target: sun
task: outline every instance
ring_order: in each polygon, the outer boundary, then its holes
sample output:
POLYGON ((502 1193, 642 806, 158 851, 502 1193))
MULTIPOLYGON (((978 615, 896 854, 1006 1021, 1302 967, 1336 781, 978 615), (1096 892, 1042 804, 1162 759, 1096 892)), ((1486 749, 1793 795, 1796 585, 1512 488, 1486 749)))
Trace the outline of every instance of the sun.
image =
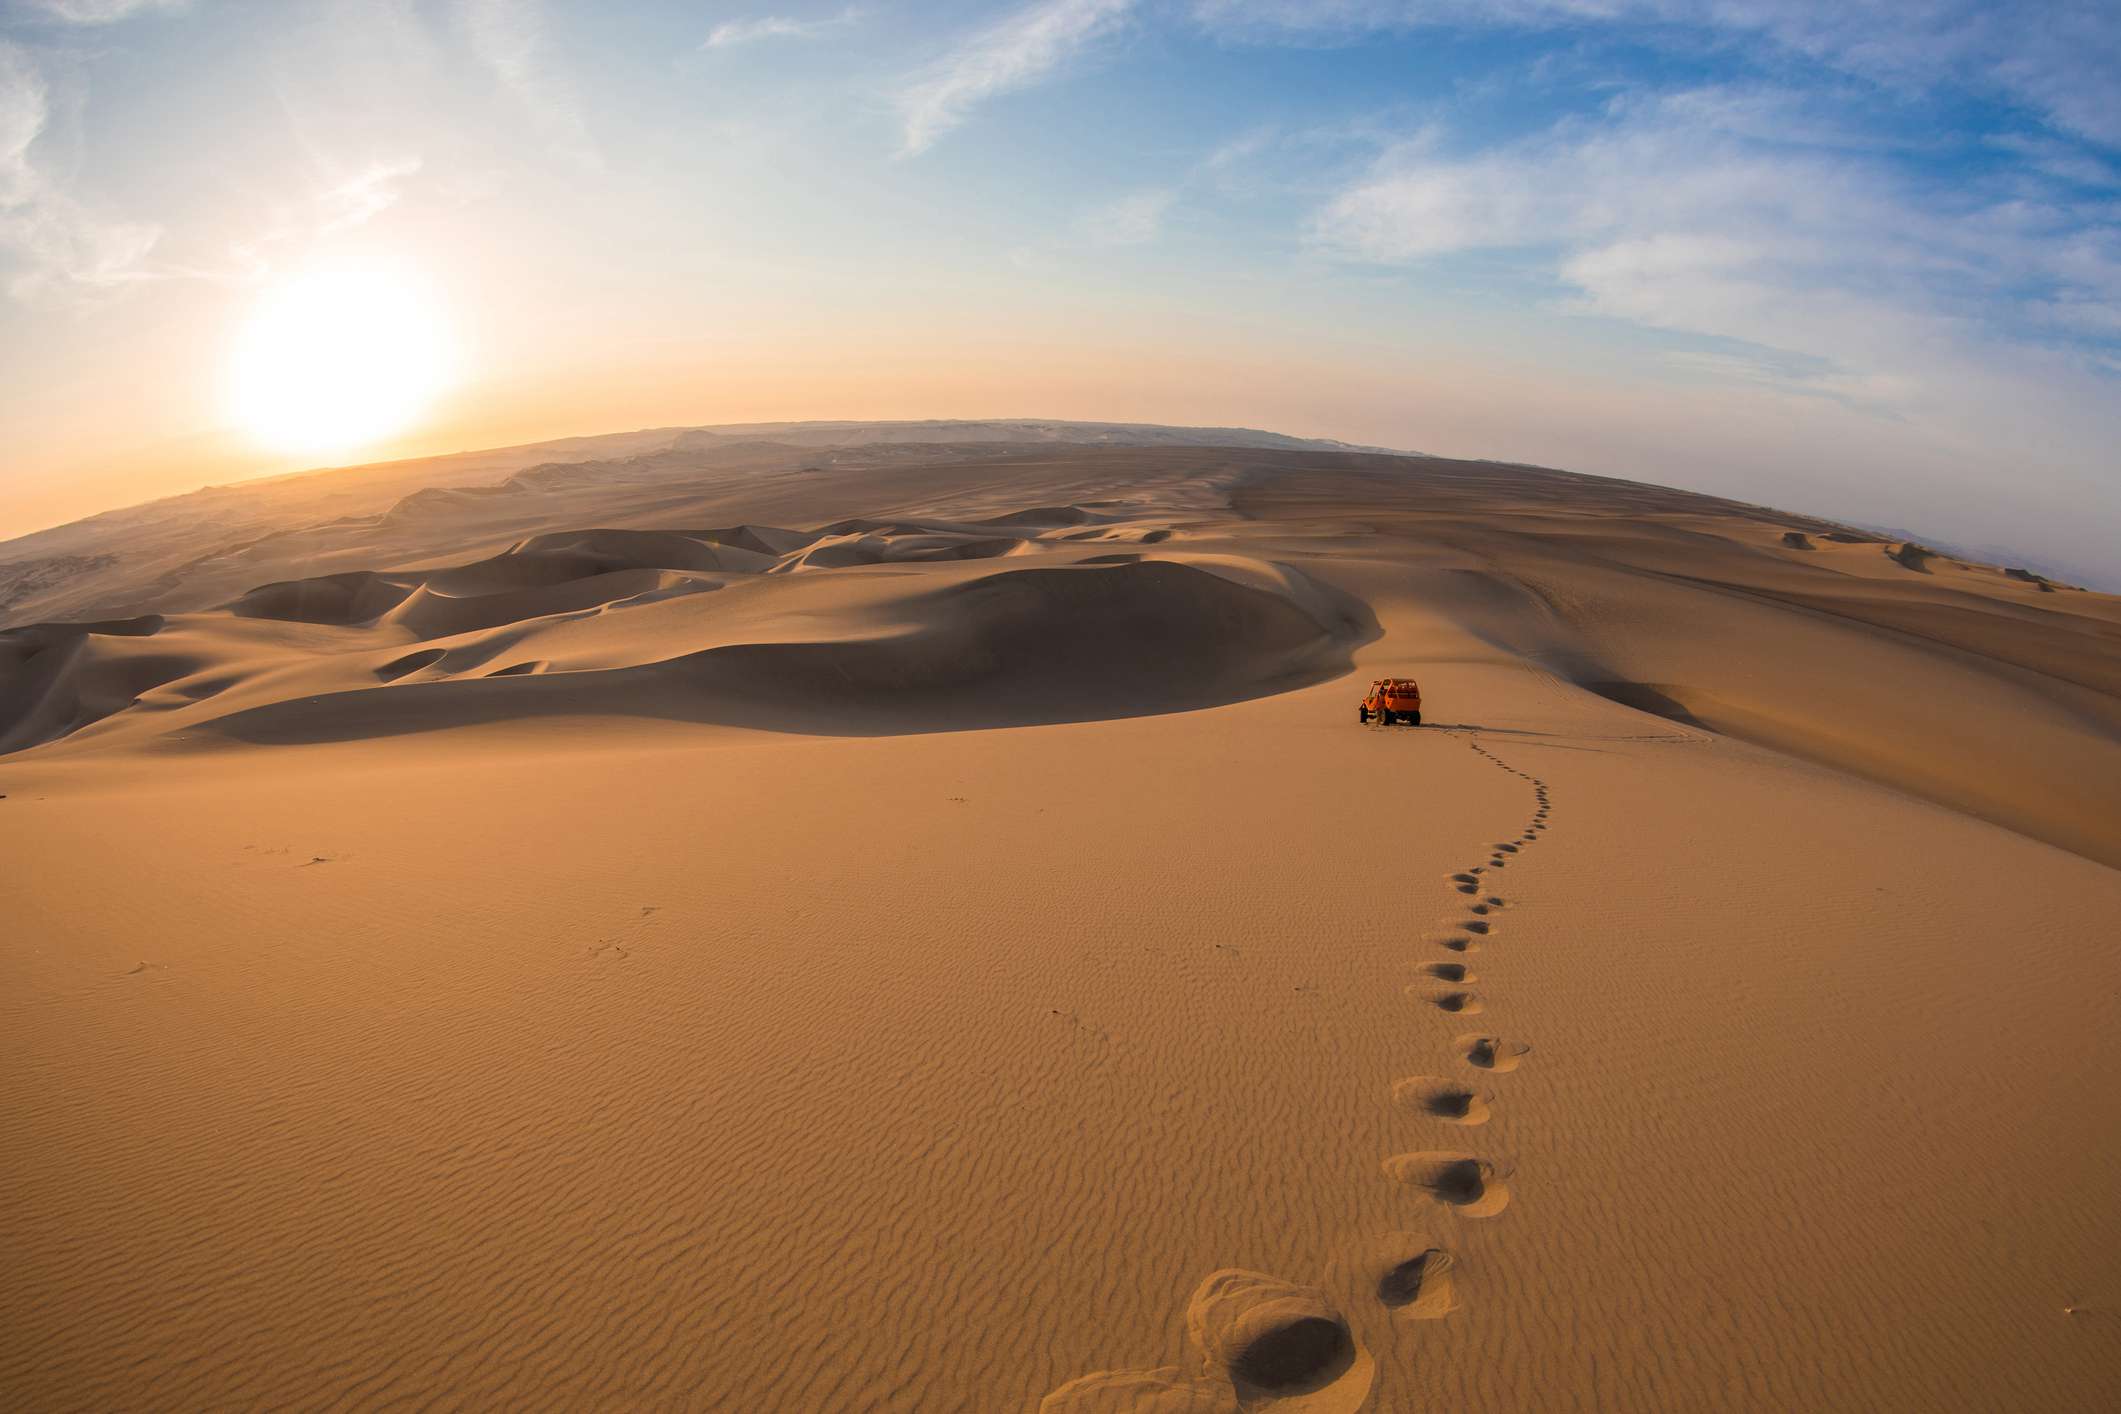
POLYGON ((257 441, 284 453, 323 457, 352 453, 404 431, 420 417, 450 382, 452 357, 444 319, 435 299, 403 277, 371 271, 338 271, 301 274, 267 291, 240 335, 231 367, 230 390, 235 418, 257 441))

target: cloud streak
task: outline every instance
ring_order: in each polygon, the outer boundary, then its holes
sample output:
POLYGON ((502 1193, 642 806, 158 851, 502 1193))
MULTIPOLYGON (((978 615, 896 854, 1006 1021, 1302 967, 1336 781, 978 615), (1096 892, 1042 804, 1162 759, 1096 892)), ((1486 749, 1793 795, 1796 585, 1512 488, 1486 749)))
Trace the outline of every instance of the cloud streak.
POLYGON ((57 21, 78 25, 101 25, 115 23, 138 13, 153 11, 178 11, 186 8, 190 0, 29 0, 33 10, 57 21))
POLYGON ((57 286, 104 288, 155 277, 145 262, 162 235, 158 225, 100 220, 35 166, 30 151, 44 130, 49 116, 49 93, 43 77, 26 49, 0 40, 0 250, 9 258, 8 289, 15 298, 26 300, 57 286))
POLYGON ((703 50, 713 50, 773 40, 810 40, 820 38, 856 23, 862 17, 859 9, 850 7, 836 15, 817 19, 803 19, 778 15, 726 21, 714 27, 700 46, 703 50))
POLYGON ((1135 192, 1086 213, 1077 224, 1084 238, 1093 246, 1120 247, 1148 244, 1160 234, 1164 220, 1177 195, 1175 191, 1160 188, 1135 192))
POLYGON ((898 99, 904 125, 902 155, 918 155, 964 121, 973 108, 993 98, 1028 87, 1044 79, 1086 47, 1116 30, 1134 9, 1134 0, 1040 0, 968 39, 906 87, 898 99))
POLYGON ((1753 133, 1759 96, 1699 90, 1615 105, 1600 122, 1568 121, 1537 137, 1467 154, 1445 154, 1443 133, 1416 133, 1325 205, 1313 221, 1313 238, 1329 252, 1359 262, 1432 267, 1444 277, 1454 256, 1505 257, 1535 283, 1565 290, 1564 310, 1751 346, 1755 379, 1899 410, 1932 393, 1939 369, 1971 370, 1978 351, 2038 344, 2091 363, 2081 343, 2121 325, 2121 228, 2103 199, 2028 198, 2019 183, 1987 189, 1919 183, 1879 156, 1778 143, 1753 133))
POLYGON ((473 53, 529 115, 548 147, 564 159, 598 169, 603 165, 570 78, 551 60, 544 10, 537 0, 459 0, 458 17, 473 53))
POLYGON ((2031 0, 2005 7, 1979 0, 1901 0, 1889 5, 1851 5, 1842 0, 1194 0, 1193 18, 1210 31, 1255 40, 1339 40, 1382 31, 1430 28, 1621 31, 1634 41, 1683 36, 1696 48, 1703 38, 1736 46, 1767 40, 1785 52, 1897 90, 1951 84, 1998 95, 2039 111, 2054 127, 2105 146, 2121 148, 2121 104, 2115 101, 2114 75, 2121 70, 2121 9, 2077 0, 2031 0))
POLYGON ((398 203, 401 184, 420 173, 423 164, 417 156, 399 160, 373 162, 353 176, 321 192, 315 200, 319 214, 318 235, 329 235, 365 224, 398 203))

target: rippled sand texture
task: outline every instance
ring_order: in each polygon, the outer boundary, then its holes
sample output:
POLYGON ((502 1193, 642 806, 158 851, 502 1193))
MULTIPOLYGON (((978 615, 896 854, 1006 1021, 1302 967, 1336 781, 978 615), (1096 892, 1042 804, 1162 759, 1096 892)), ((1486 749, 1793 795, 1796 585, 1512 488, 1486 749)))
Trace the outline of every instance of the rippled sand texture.
POLYGON ((1704 497, 1528 469, 1318 451, 956 446, 826 466, 569 476, 284 534, 314 549, 206 602, 75 584, 98 621, 0 630, 0 1405, 28 1409, 461 1406, 953 1410, 2096 1409, 2121 1382, 2121 948, 2121 603, 1704 497), (1424 727, 1358 725, 1360 686, 1384 674, 1422 680, 1424 727))

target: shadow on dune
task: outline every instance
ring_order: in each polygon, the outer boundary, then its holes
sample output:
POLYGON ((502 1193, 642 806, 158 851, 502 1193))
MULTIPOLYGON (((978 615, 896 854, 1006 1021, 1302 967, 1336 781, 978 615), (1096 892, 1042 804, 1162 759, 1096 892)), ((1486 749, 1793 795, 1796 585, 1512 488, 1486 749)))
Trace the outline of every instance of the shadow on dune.
POLYGON ((0 755, 55 740, 136 702, 145 693, 198 671, 203 662, 183 651, 160 651, 154 642, 167 624, 162 615, 149 615, 132 619, 73 624, 44 624, 0 631, 0 755), (104 652, 105 643, 116 645, 116 652, 104 652))
POLYGON ((259 706, 202 724, 209 732, 249 742, 290 743, 348 740, 536 717, 636 716, 822 735, 886 735, 1082 721, 1186 711, 1276 693, 1338 676, 1351 667, 1353 649, 1380 632, 1366 604, 1308 585, 1310 605, 1182 563, 1144 563, 1007 571, 898 602, 893 617, 914 627, 820 641, 732 644, 629 667, 410 683, 259 706))
POLYGON ((1663 685, 1620 680, 1580 681, 1578 686, 1612 702, 1699 730, 1714 731, 1711 726, 1694 715, 1686 706, 1663 690, 1663 685))
POLYGON ((386 576, 364 570, 305 579, 271 583, 254 588, 225 607, 236 617, 337 626, 347 626, 374 621, 400 604, 416 589, 418 577, 386 576))

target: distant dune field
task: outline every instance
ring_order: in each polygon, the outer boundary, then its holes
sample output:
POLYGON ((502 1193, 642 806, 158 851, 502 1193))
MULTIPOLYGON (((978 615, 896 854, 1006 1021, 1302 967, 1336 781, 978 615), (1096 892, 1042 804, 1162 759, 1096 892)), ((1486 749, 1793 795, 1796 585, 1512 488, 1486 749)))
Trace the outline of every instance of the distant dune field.
POLYGON ((5 860, 0 1405, 44 1410, 245 1405, 963 1410, 2091 1409, 2121 1385, 2121 1026, 2121 600, 1814 519, 1633 483, 1230 432, 1025 423, 683 429, 223 488, 0 546, 0 860, 5 860), (1423 726, 1359 725, 1361 688, 1387 674, 1421 679, 1423 726))

